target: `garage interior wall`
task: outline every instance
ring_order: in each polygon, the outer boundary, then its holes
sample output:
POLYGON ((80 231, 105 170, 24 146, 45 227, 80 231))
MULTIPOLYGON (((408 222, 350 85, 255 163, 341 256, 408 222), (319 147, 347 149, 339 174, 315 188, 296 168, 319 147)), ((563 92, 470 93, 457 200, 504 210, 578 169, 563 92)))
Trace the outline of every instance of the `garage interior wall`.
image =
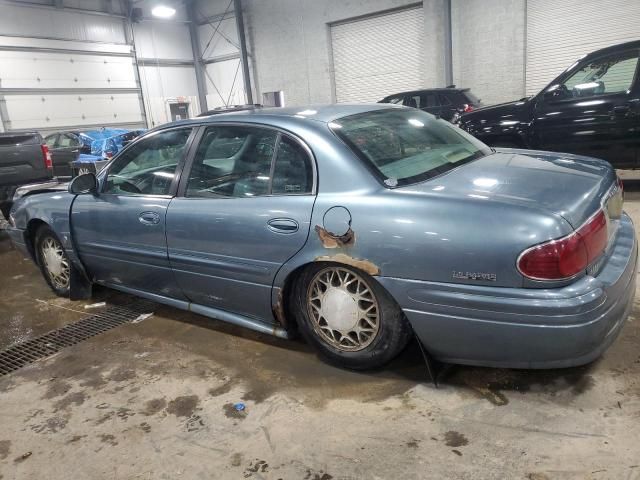
POLYGON ((179 6, 176 18, 166 21, 151 19, 150 7, 143 8, 143 20, 135 25, 132 36, 121 2, 116 0, 72 0, 54 1, 41 0, 39 5, 30 2, 0 2, 0 114, 3 130, 36 129, 45 134, 53 131, 90 126, 150 127, 170 121, 169 102, 180 101, 190 103, 190 114, 199 114, 193 57, 185 14, 179 6))
POLYGON ((461 87, 467 87, 487 105, 518 99, 524 96, 525 68, 525 0, 451 0, 453 83, 461 87))

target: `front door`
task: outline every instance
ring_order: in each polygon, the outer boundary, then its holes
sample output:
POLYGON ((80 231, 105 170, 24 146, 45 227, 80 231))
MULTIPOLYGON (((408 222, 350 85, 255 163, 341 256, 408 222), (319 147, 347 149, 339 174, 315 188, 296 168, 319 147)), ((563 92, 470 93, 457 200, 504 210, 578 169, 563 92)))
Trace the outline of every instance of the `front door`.
POLYGON ((238 126, 212 126, 205 129, 189 172, 185 172, 180 188, 183 193, 173 200, 167 214, 167 239, 170 262, 178 282, 186 296, 195 303, 249 316, 264 319, 270 314, 272 284, 278 269, 302 247, 307 239, 314 200, 314 165, 308 149, 298 141, 273 129, 242 125, 238 126))
POLYGON ((535 116, 536 148, 547 150, 580 154, 606 159, 618 168, 631 168, 636 166, 636 158, 640 142, 640 112, 638 108, 638 93, 633 90, 633 83, 638 65, 638 50, 632 50, 623 53, 611 54, 580 64, 568 73, 566 77, 546 90, 537 101, 535 109, 535 116))
POLYGON ((176 174, 182 166, 192 129, 187 127, 155 132, 141 140, 118 156, 101 177, 101 186, 99 195, 79 195, 72 204, 71 227, 81 260, 95 281, 126 287, 175 298, 184 298, 176 283, 169 266, 165 234, 167 209, 177 188, 176 174))

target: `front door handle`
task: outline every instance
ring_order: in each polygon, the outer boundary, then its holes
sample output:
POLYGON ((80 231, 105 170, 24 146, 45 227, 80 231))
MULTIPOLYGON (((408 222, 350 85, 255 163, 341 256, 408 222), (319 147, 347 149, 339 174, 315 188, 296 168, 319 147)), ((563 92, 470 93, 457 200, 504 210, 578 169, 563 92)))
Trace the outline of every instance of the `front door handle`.
POLYGON ((160 221, 160 216, 158 213, 152 212, 141 212, 139 215, 139 222, 145 225, 155 225, 159 223, 160 221))
POLYGON ((297 232, 299 228, 298 222, 292 219, 288 218, 275 218, 268 221, 267 225, 269 229, 277 233, 282 233, 289 234, 297 232))
POLYGON ((617 105, 619 106, 614 106, 612 110, 612 116, 616 116, 620 115, 620 116, 628 114, 630 110, 630 106, 626 105, 617 105))

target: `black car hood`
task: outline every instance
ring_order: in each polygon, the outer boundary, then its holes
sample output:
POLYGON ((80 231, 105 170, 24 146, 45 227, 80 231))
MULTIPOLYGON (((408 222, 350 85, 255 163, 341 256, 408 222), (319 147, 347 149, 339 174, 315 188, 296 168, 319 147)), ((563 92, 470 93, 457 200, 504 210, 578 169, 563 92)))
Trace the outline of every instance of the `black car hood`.
POLYGON ((505 103, 481 108, 465 114, 461 118, 461 123, 470 122, 477 122, 481 120, 492 121, 499 121, 520 120, 529 112, 530 100, 520 100, 518 101, 505 103))

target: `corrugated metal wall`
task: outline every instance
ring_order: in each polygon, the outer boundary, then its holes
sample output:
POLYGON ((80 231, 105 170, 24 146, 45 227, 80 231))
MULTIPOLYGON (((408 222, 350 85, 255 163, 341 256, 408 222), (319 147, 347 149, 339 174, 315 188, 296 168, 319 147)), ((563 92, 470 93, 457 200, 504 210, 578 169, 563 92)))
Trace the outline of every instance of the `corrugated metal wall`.
POLYGON ((424 45, 425 41, 423 7, 418 7, 331 26, 331 34, 336 96, 337 102, 356 101, 377 101, 390 94, 425 87, 424 45))
POLYGON ((640 39, 640 1, 618 0, 528 0, 527 7, 526 91, 529 96, 537 93, 581 56, 595 50, 627 41, 640 39))

